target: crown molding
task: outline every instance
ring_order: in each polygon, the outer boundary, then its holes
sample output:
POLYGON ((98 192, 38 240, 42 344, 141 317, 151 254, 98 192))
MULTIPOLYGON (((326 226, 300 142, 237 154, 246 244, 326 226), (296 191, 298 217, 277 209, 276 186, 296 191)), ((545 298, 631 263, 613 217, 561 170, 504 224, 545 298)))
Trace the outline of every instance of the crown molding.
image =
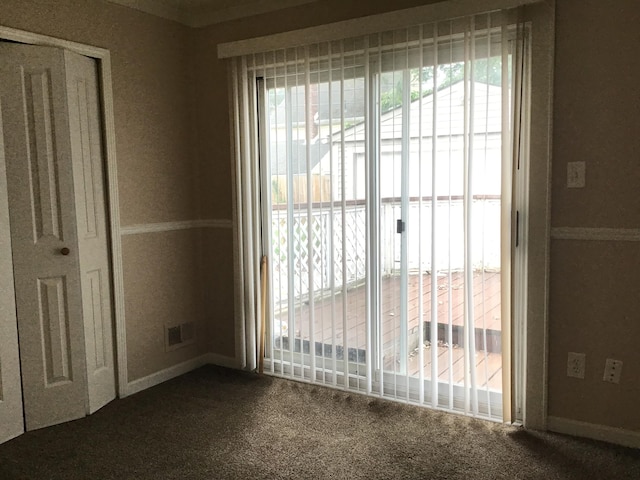
POLYGON ((185 10, 153 0, 106 0, 107 2, 120 5, 126 7, 150 14, 155 16, 180 23, 185 25, 189 25, 189 16, 185 10))
POLYGON ((177 22, 190 27, 199 28, 228 21, 252 16, 315 2, 319 0, 256 0, 248 3, 221 8, 216 7, 212 4, 193 7, 173 5, 155 0, 107 0, 108 2, 134 9, 159 17, 177 22))
POLYGON ((190 26, 197 28, 205 27, 211 25, 224 22, 257 15, 315 2, 319 0, 258 0, 245 4, 231 6, 223 9, 216 9, 209 6, 201 7, 190 11, 190 26))

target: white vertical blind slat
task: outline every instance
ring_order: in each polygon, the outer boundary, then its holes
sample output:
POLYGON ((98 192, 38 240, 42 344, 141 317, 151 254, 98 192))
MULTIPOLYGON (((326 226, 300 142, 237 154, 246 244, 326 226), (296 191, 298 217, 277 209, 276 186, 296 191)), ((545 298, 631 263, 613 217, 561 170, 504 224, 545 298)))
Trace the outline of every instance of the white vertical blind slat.
MULTIPOLYGON (((284 83, 285 137, 285 146, 287 194, 287 244, 288 294, 287 298, 288 304, 287 317, 288 315, 288 340, 290 355, 289 373, 291 378, 295 378, 295 335, 296 329, 295 306, 295 286, 294 281, 295 277, 294 252, 294 228, 295 220, 293 204, 294 199, 293 174, 290 160, 293 154, 292 138, 293 134, 291 126, 292 124, 292 97, 291 88, 288 84, 288 70, 285 66, 284 83)), ((287 50, 283 50, 283 55, 286 63, 288 54, 287 50)))
MULTIPOLYGON (((366 332, 366 373, 367 377, 366 382, 366 394, 373 394, 373 385, 374 365, 371 358, 371 354, 374 345, 372 322, 366 322, 365 328, 366 332)), ((371 270, 371 260, 373 255, 372 242, 366 241, 366 272, 367 285, 371 286, 371 279, 375 276, 371 270)), ((371 288, 366 288, 366 317, 370 319, 374 311, 374 304, 376 296, 372 295, 371 288)), ((365 131, 370 133, 372 124, 371 117, 371 105, 369 101, 364 101, 365 121, 365 131)), ((365 194, 367 201, 367 211, 371 212, 373 208, 371 181, 365 181, 365 194)), ((371 218, 371 215, 366 215, 366 225, 367 239, 369 239, 371 230, 376 224, 375 220, 371 218)), ((365 161, 365 179, 371 179, 373 167, 370 162, 365 161)), ((367 137, 364 142, 365 150, 364 156, 366 160, 370 157, 372 149, 367 137)), ((365 58, 364 72, 365 78, 369 78, 370 74, 370 66, 368 58, 365 58)), ((369 99, 369 88, 368 83, 365 83, 365 99, 369 99)), ((368 38, 365 45, 365 51, 368 47, 368 38)))
POLYGON ((402 382, 405 400, 409 399, 409 374, 408 370, 409 348, 408 305, 409 301, 408 294, 408 261, 409 233, 413 231, 413 227, 410 223, 409 199, 408 195, 410 170, 411 140, 410 130, 411 122, 411 100, 410 93, 411 89, 410 74, 409 70, 403 70, 402 75, 403 94, 402 103, 402 144, 401 179, 402 217, 405 227, 401 237, 402 241, 401 252, 401 263, 403 271, 401 283, 400 306, 400 351, 401 359, 400 372, 403 376, 402 382))
MULTIPOLYGON (((299 124, 300 100, 300 85, 297 81, 299 77, 299 49, 295 47, 294 52, 295 60, 293 66, 295 80, 291 87, 291 99, 292 123, 294 113, 298 124, 291 127, 292 151, 289 161, 293 162, 295 157, 296 163, 292 173, 299 180, 301 173, 300 147, 300 128, 299 124)), ((303 320, 302 313, 304 306, 303 297, 300 293, 297 297, 296 308, 294 312, 293 345, 292 351, 299 349, 300 360, 296 365, 292 365, 292 372, 295 377, 295 367, 299 367, 298 379, 303 380, 305 369, 309 367, 304 354, 304 347, 303 320), (300 337, 295 335, 300 330, 300 337)), ((304 231, 302 209, 305 207, 301 198, 295 199, 296 190, 294 186, 293 193, 293 208, 296 219, 292 224, 293 232, 290 238, 295 239, 295 251, 301 251, 304 247, 304 236, 295 235, 296 230, 304 231)), ((298 255, 294 258, 298 264, 293 266, 301 270, 295 275, 297 279, 299 292, 304 292, 304 280, 306 275, 308 282, 308 274, 304 275, 303 264, 305 259, 298 255)), ((309 292, 311 287, 309 284, 309 292)))
MULTIPOLYGON (((527 101, 525 91, 530 80, 530 73, 525 75, 525 70, 531 68, 526 63, 529 56, 527 38, 521 9, 518 13, 517 33, 512 61, 513 81, 513 105, 511 109, 512 119, 511 150, 512 192, 510 198, 513 204, 528 210, 526 197, 528 188, 524 184, 526 175, 519 172, 523 146, 530 137, 525 131, 527 122, 525 105, 527 101)), ((518 242, 518 236, 514 231, 525 235, 528 219, 516 216, 517 208, 512 208, 510 219, 512 220, 511 241, 513 246, 511 253, 512 267, 521 272, 526 272, 526 261, 522 251, 517 252, 518 242)), ((516 280, 511 276, 512 281, 510 292, 514 293, 510 313, 515 317, 521 315, 527 310, 527 296, 523 290, 525 282, 516 280)), ((512 387, 512 417, 513 421, 522 420, 521 415, 514 406, 522 406, 524 399, 523 382, 516 382, 512 387)), ((522 330, 522 323, 511 322, 510 327, 515 327, 508 339, 514 342, 510 345, 511 349, 515 349, 522 345, 525 334, 522 330)), ((511 359, 513 368, 510 379, 514 378, 514 374, 525 375, 522 355, 511 359)), ((524 146, 524 151, 528 151, 528 147, 524 146)), ((524 252, 528 251, 525 246, 524 252)))
MULTIPOLYGON (((486 247, 485 242, 486 208, 483 204, 482 209, 482 235, 481 286, 482 298, 481 302, 482 308, 482 346, 482 361, 483 376, 485 380, 484 393, 486 395, 489 415, 492 413, 491 397, 489 389, 490 372, 488 368, 489 362, 486 319, 486 276, 485 272, 486 260, 485 255, 486 247)), ((486 99, 483 106, 485 110, 484 122, 486 126, 484 136, 483 162, 486 172, 486 167, 488 151, 488 145, 489 137, 488 132, 490 105, 490 85, 488 80, 485 89, 485 93, 486 99)), ((487 36, 487 43, 488 59, 492 58, 491 43, 492 37, 491 34, 487 36)), ((487 61, 484 73, 489 80, 490 61, 487 61)), ((488 24, 489 30, 491 33, 491 15, 488 15, 488 24)))
POLYGON ((471 247, 469 235, 470 225, 470 207, 471 201, 469 197, 470 185, 470 138, 469 134, 470 114, 470 85, 471 34, 470 29, 465 32, 464 53, 464 121, 463 125, 464 157, 463 163, 464 173, 464 284, 464 338, 463 342, 464 364, 464 379, 465 413, 473 412, 471 396, 470 373, 471 368, 470 349, 471 314, 469 300, 474 298, 469 290, 472 286, 469 280, 470 252, 471 247))
MULTIPOLYGON (((425 316, 424 309, 424 302, 421 300, 424 294, 423 244, 424 243, 420 242, 418 252, 419 274, 418 283, 419 301, 418 306, 419 336, 418 340, 419 394, 419 403, 424 403, 425 399, 424 382, 425 378, 424 371, 424 351, 425 347, 424 334, 424 320, 425 316)), ((418 175, 420 179, 418 191, 419 196, 418 205, 418 228, 421 235, 423 231, 423 186, 422 182, 423 174, 423 137, 420 133, 418 137, 418 175)), ((424 47, 422 43, 420 45, 420 62, 418 74, 418 93, 420 100, 423 96, 423 79, 422 81, 424 66, 424 47)), ((423 112, 423 108, 420 108, 418 117, 419 131, 422 132, 423 112)), ((431 336, 431 355, 433 355, 433 336, 431 336)), ((420 37, 423 38, 423 26, 420 26, 420 37)), ((437 403, 432 398, 431 404, 436 407, 437 403)), ((432 382, 437 378, 432 375, 432 382)), ((435 80, 433 90, 435 93, 435 80)), ((433 281, 431 287, 433 290, 433 281)), ((433 329, 430 334, 433 335, 433 329)))
MULTIPOLYGON (((452 284, 453 280, 452 267, 452 246, 450 244, 448 250, 447 300, 448 304, 447 321, 447 342, 448 364, 448 406, 451 411, 454 407, 454 381, 453 372, 454 368, 453 331, 453 291, 452 284)), ((452 217, 453 161, 450 161, 448 167, 448 175, 449 179, 447 205, 449 217, 448 228, 448 238, 452 238, 452 225, 455 221, 452 217)), ((449 122, 447 132, 453 132, 453 105, 452 96, 449 94, 448 109, 448 114, 449 122)), ((453 46, 450 41, 448 51, 449 55, 448 62, 449 66, 453 64, 453 46)), ((453 142, 449 139, 448 146, 448 158, 453 159, 453 142)), ((448 22, 448 28, 450 32, 453 27, 453 22, 448 22)), ((452 91, 450 86, 449 91, 452 91)))
MULTIPOLYGON (((277 353, 280 360, 284 360, 284 347, 282 339, 283 335, 283 324, 282 320, 284 312, 282 302, 278 302, 277 307, 273 301, 273 294, 271 297, 273 309, 278 311, 279 324, 275 325, 272 323, 270 340, 280 339, 277 348, 277 353)), ((277 272, 278 298, 283 298, 283 276, 282 272, 283 268, 281 257, 280 255, 271 255, 273 268, 271 270, 272 279, 276 271, 277 272)), ((280 152, 279 138, 276 131, 275 141, 270 131, 265 124, 264 129, 266 133, 267 144, 265 151, 271 148, 272 143, 275 143, 274 149, 277 159, 280 152)), ((276 210, 276 230, 277 238, 281 237, 282 215, 281 209, 276 210)), ((277 178, 281 178, 282 173, 279 169, 279 165, 275 164, 275 174, 277 178)), ((270 364, 271 373, 275 375, 275 371, 276 362, 272 361, 270 364)), ((267 105, 271 106, 271 98, 268 92, 264 95, 267 99, 267 105)), ((276 126, 280 118, 276 108, 274 112, 276 126)), ((267 119, 270 113, 270 109, 265 109, 265 113, 264 118, 267 119)), ((276 70, 273 66, 270 73, 274 78, 276 75, 276 70)), ((273 92, 274 100, 275 105, 276 92, 273 92)), ((271 282, 272 287, 271 291, 275 290, 271 282)), ((266 55, 264 59, 266 66, 266 55)), ((272 319, 276 315, 272 315, 272 319)), ((270 240, 272 241, 273 235, 270 240)), ((267 75, 265 70, 265 76, 267 75)))
MULTIPOLYGON (((337 364, 336 309, 336 292, 335 269, 336 264, 334 254, 336 248, 335 243, 335 208, 333 200, 336 194, 334 187, 334 179, 335 175, 334 164, 334 149, 333 147, 329 149, 330 199, 330 208, 329 206, 330 221, 328 222, 330 231, 329 232, 330 243, 329 248, 330 282, 331 296, 331 304, 332 360, 332 386, 337 387, 337 364)), ((328 96, 329 138, 333 139, 333 111, 332 107, 333 103, 333 65, 332 46, 330 42, 327 46, 328 50, 328 59, 329 81, 328 96)))
POLYGON ((240 149, 241 143, 240 139, 243 125, 239 103, 242 87, 239 80, 239 57, 231 60, 230 76, 231 92, 230 99, 233 122, 237 127, 232 132, 233 139, 232 143, 233 153, 236 160, 234 164, 234 218, 235 222, 234 235, 236 246, 234 254, 236 264, 234 275, 235 279, 234 286, 237 290, 234 304, 236 315, 240 320, 236 320, 241 340, 235 344, 240 351, 238 353, 240 368, 246 368, 246 353, 248 336, 245 319, 244 300, 246 294, 244 286, 245 274, 244 266, 243 229, 243 204, 244 198, 242 170, 243 158, 240 149))
MULTIPOLYGON (((309 293, 308 298, 308 309, 309 349, 311 368, 310 377, 312 381, 316 381, 316 360, 315 337, 315 294, 314 241, 315 237, 314 232, 314 218, 312 206, 313 197, 312 182, 311 146, 312 138, 311 99, 310 63, 309 52, 309 47, 305 47, 304 52, 304 74, 305 78, 304 89, 304 132, 306 175, 307 188, 306 191, 306 206, 307 250, 307 260, 309 293)), ((301 339, 302 344, 304 343, 304 335, 301 339)), ((301 345, 302 352, 305 345, 301 345)))
MULTIPOLYGON (((346 147, 344 131, 345 129, 345 113, 343 107, 340 110, 340 123, 341 129, 340 133, 341 183, 341 212, 342 242, 342 289, 343 345, 343 364, 344 388, 349 390, 349 375, 350 369, 349 352, 347 306, 347 301, 348 293, 346 286, 348 282, 347 275, 347 226, 346 211, 347 207, 346 198, 346 164, 345 153, 346 147)), ((345 84, 344 86, 345 69, 344 42, 340 40, 341 60, 340 91, 341 105, 344 105, 345 99, 345 84)))
MULTIPOLYGON (((437 226, 437 184, 439 179, 437 175, 437 167, 438 111, 438 93, 437 89, 438 53, 439 43, 438 45, 437 25, 434 25, 433 46, 433 83, 432 106, 431 158, 431 253, 431 354, 432 404, 437 407, 438 401, 439 373, 438 368, 439 345, 438 340, 438 270, 436 242, 437 226)), ((423 130, 421 124, 419 132, 423 130)))
MULTIPOLYGON (((253 117, 250 113, 251 105, 249 91, 251 87, 248 81, 247 68, 247 59, 242 57, 240 81, 242 85, 239 106, 243 118, 247 125, 248 135, 241 136, 241 155, 248 160, 241 165, 241 173, 245 187, 242 192, 243 218, 243 229, 245 233, 243 243, 243 256, 246 270, 249 274, 247 280, 252 277, 259 278, 256 274, 256 257, 260 253, 255 248, 255 227, 256 221, 254 210, 256 204, 254 176, 255 159, 252 147, 252 140, 253 126, 251 121, 253 117)), ((259 304, 259 290, 253 282, 245 281, 246 290, 244 311, 248 318, 246 334, 246 368, 252 370, 256 368, 257 362, 257 329, 256 325, 257 319, 256 309, 259 304)))
MULTIPOLYGON (((376 163, 376 192, 377 198, 380 194, 380 189, 381 165, 380 167, 381 146, 379 140, 381 136, 381 112, 380 97, 381 79, 382 53, 379 48, 376 56, 376 71, 373 79, 376 110, 376 117, 374 120, 374 130, 372 134, 376 143, 376 158, 372 160, 376 163)), ((381 310, 382 306, 382 292, 380 275, 377 275, 375 279, 372 279, 375 283, 378 295, 376 305, 377 309, 375 318, 378 335, 378 347, 376 356, 379 386, 379 396, 384 396, 385 389, 384 360, 384 329, 381 310)), ((378 225, 376 232, 379 242, 375 256, 379 270, 383 269, 382 262, 382 242, 380 238, 382 234, 382 226, 378 225)), ((380 33, 376 37, 378 45, 382 42, 382 37, 380 33)), ((382 207, 378 203, 378 208, 382 207)))
POLYGON ((469 284, 466 301, 468 311, 469 329, 467 334, 469 345, 469 355, 470 361, 469 368, 472 409, 474 415, 478 415, 478 393, 476 364, 475 305, 475 292, 473 263, 474 259, 473 250, 473 244, 477 241, 474 226, 474 206, 473 199, 475 183, 475 125, 476 103, 477 102, 475 77, 476 71, 476 39, 475 20, 473 16, 470 20, 470 56, 469 61, 470 65, 469 78, 469 101, 470 105, 469 114, 469 141, 468 182, 466 193, 467 199, 467 240, 468 256, 465 268, 469 284))
MULTIPOLYGON (((502 97, 501 114, 501 129, 503 133, 501 137, 501 222, 500 229, 501 257, 500 261, 501 267, 500 276, 501 292, 511 292, 511 255, 509 247, 511 243, 511 215, 512 197, 511 180, 512 176, 511 141, 511 91, 509 83, 509 48, 506 23, 503 18, 501 29, 502 42, 501 47, 501 59, 502 63, 501 80, 502 85, 501 92, 502 97), (504 132, 510 132, 506 136, 504 132)), ((511 294, 501 295, 501 343, 502 365, 502 403, 503 417, 505 421, 512 421, 511 398, 511 294)))

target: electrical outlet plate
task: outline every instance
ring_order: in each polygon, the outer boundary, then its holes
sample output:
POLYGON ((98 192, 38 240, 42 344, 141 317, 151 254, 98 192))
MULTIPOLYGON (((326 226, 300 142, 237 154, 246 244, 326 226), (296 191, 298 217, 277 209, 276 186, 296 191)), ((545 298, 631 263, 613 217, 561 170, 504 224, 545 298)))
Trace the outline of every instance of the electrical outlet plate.
POLYGON ((583 353, 568 352, 567 371, 567 376, 575 378, 584 379, 585 375, 586 355, 583 353))
POLYGON ((620 381, 621 374, 623 362, 619 360, 611 359, 606 359, 603 380, 604 381, 618 384, 620 381))

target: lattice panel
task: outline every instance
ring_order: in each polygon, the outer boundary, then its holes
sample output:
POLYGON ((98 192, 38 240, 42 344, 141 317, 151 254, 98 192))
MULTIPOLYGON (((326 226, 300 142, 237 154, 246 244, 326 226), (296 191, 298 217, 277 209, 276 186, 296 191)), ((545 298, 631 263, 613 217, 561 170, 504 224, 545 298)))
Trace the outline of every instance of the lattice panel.
POLYGON ((366 277, 365 266, 366 238, 365 234, 366 214, 364 206, 354 206, 345 210, 346 239, 343 243, 343 233, 342 228, 343 216, 341 210, 334 210, 333 220, 330 210, 314 209, 311 214, 311 222, 309 223, 307 211, 296 211, 293 216, 293 228, 289 230, 286 212, 272 214, 272 276, 273 294, 275 305, 287 302, 291 291, 296 301, 309 299, 311 281, 314 294, 319 294, 331 289, 341 288, 343 284, 343 256, 346 260, 347 284, 361 281, 366 277), (288 284, 292 272, 293 274, 291 285, 288 284), (310 267, 310 246, 311 248, 311 270, 310 267), (293 248, 289 249, 290 243, 293 248))

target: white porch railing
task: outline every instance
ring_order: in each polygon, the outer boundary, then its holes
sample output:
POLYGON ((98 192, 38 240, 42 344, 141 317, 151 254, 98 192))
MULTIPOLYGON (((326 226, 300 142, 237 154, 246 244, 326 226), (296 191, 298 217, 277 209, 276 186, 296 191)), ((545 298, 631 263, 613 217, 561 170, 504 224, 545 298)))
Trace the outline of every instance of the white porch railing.
POLYGON ((307 210, 294 211, 293 216, 293 243, 292 248, 293 258, 290 259, 289 231, 286 210, 281 210, 278 215, 275 210, 272 214, 272 262, 273 294, 274 306, 288 301, 289 289, 289 266, 291 261, 294 278, 292 284, 294 299, 308 298, 310 278, 313 277, 313 291, 318 293, 341 288, 345 281, 347 285, 358 283, 366 277, 365 253, 366 249, 366 213, 364 205, 350 205, 342 212, 341 206, 337 206, 333 212, 327 207, 312 209, 310 231, 307 210), (309 275, 309 231, 312 236, 313 275, 309 275), (343 238, 343 223, 346 231, 343 238))
MULTIPOLYGON (((272 282, 274 306, 282 305, 289 300, 289 276, 293 274, 292 289, 293 297, 297 300, 308 298, 312 278, 314 295, 325 294, 333 289, 338 291, 345 283, 349 286, 362 282, 366 277, 366 209, 363 202, 351 202, 343 209, 341 202, 335 202, 333 210, 326 204, 312 207, 310 221, 306 207, 293 211, 293 227, 289 229, 286 209, 273 209, 271 218, 272 238, 272 282)), ((412 200, 406 221, 408 236, 408 271, 431 272, 431 238, 436 242, 436 267, 438 271, 462 271, 464 267, 464 220, 463 199, 439 199, 436 203, 436 233, 432 238, 432 204, 430 200, 412 200)), ((500 266, 500 199, 495 197, 476 197, 472 203, 474 211, 472 258, 473 270, 498 270, 500 266)), ((381 266, 383 275, 388 275, 400 270, 400 237, 396 232, 396 220, 400 218, 401 205, 398 199, 384 199, 381 206, 381 266)))

